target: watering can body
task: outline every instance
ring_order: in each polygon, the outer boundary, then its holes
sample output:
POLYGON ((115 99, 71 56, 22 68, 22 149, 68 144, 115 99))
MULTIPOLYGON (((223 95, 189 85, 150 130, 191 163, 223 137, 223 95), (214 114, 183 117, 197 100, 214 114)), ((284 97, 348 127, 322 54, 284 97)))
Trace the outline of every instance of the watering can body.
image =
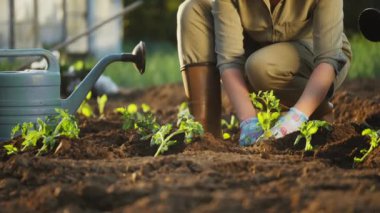
POLYGON ((71 114, 75 113, 89 91, 100 76, 108 64, 117 61, 134 62, 142 75, 145 68, 145 45, 141 41, 132 54, 125 53, 109 55, 100 60, 79 85, 75 91, 66 99, 61 99, 60 94, 61 77, 58 63, 55 57, 49 51, 42 49, 32 49, 0 50, 0 57, 40 56, 46 59, 49 67, 45 70, 4 71, 0 71, 0 142, 9 140, 11 131, 15 125, 25 122, 36 122, 38 118, 44 119, 47 116, 56 115, 55 108, 61 108, 66 109, 71 114))

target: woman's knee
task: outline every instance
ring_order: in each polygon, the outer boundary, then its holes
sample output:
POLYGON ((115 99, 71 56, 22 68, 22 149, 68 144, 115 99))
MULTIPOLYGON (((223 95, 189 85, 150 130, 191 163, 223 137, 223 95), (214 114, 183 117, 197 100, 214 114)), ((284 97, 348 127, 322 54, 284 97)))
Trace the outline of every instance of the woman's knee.
POLYGON ((194 20, 204 19, 205 14, 210 13, 211 15, 211 1, 209 0, 185 0, 179 7, 177 13, 177 22, 179 26, 186 27, 188 23, 190 23, 194 20))
POLYGON ((291 43, 277 43, 279 44, 270 45, 259 50, 250 55, 246 62, 245 69, 246 74, 253 88, 260 90, 279 89, 286 86, 291 81, 294 79, 295 75, 308 75, 305 73, 309 73, 311 68, 306 64, 305 56, 301 55, 299 48, 291 43))
POLYGON ((273 79, 273 71, 270 67, 275 65, 267 58, 271 56, 268 56, 268 57, 262 54, 258 53, 252 53, 254 54, 250 55, 246 62, 245 67, 245 72, 248 79, 252 87, 257 90, 268 90, 272 89, 271 84, 271 83, 273 79))

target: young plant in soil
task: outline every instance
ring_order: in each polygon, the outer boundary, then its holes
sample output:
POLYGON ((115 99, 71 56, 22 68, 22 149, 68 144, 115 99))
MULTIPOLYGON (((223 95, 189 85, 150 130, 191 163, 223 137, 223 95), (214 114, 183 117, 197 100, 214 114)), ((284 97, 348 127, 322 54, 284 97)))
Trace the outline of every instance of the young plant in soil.
POLYGON ((93 117, 94 115, 93 109, 92 108, 88 102, 90 99, 91 101, 92 94, 91 90, 86 96, 85 101, 84 99, 77 111, 77 113, 82 115, 86 117, 86 118, 93 117))
MULTIPOLYGON (((81 104, 77 111, 77 113, 82 115, 86 117, 87 118, 96 116, 95 115, 93 109, 89 103, 88 102, 90 99, 91 101, 92 94, 91 90, 87 95, 85 99, 81 104)), ((97 97, 99 119, 104 119, 104 112, 105 106, 108 100, 108 96, 104 94, 104 95, 97 97)))
POLYGON ((17 154, 18 152, 18 148, 16 147, 12 144, 7 144, 9 145, 5 145, 3 146, 6 151, 7 151, 7 155, 17 154))
POLYGON ((365 136, 369 136, 370 138, 370 148, 367 150, 368 149, 364 149, 360 150, 360 153, 364 155, 361 158, 355 157, 354 160, 355 163, 362 163, 365 159, 375 148, 379 146, 380 140, 379 136, 380 132, 380 131, 376 131, 371 129, 366 129, 362 131, 362 135, 365 136))
POLYGON ((104 111, 106 104, 108 100, 108 96, 105 94, 101 95, 103 96, 98 96, 97 99, 98 108, 99 116, 100 119, 104 119, 105 115, 104 117, 104 111))
POLYGON ((123 127, 122 127, 124 130, 135 129, 140 136, 141 136, 140 140, 145 140, 149 138, 155 133, 159 130, 160 126, 158 122, 157 123, 156 118, 154 115, 151 111, 149 106, 145 104, 142 104, 140 110, 139 107, 135 104, 130 104, 126 107, 117 108, 115 111, 122 114, 123 122, 123 127))
MULTIPOLYGON (((57 138, 63 136, 69 138, 78 138, 80 130, 78 127, 75 117, 71 115, 66 111, 62 109, 55 109, 58 115, 53 117, 48 117, 45 123, 42 119, 38 119, 36 124, 31 123, 29 122, 17 125, 13 129, 11 134, 11 138, 14 138, 15 135, 20 132, 23 139, 21 151, 25 151, 29 149, 37 148, 39 141, 43 145, 38 149, 37 156, 52 150, 55 146, 57 138)), ((6 145, 7 147, 3 146, 8 152, 8 154, 14 154, 18 151, 16 147, 6 145)))
POLYGON ((234 115, 231 115, 229 123, 227 120, 223 119, 221 121, 221 125, 223 129, 222 134, 224 140, 232 139, 231 138, 234 133, 233 132, 239 128, 239 122, 234 115))
POLYGON ((258 117, 259 124, 262 128, 264 132, 264 134, 259 138, 269 138, 273 135, 272 134, 270 130, 273 126, 280 116, 280 100, 276 98, 276 97, 273 93, 273 91, 260 91, 256 94, 257 93, 251 93, 250 96, 252 102, 255 108, 258 109, 257 117, 258 117))
POLYGON ((313 150, 313 146, 311 145, 312 137, 321 127, 326 129, 330 131, 331 127, 329 123, 325 121, 313 120, 311 121, 305 122, 301 125, 300 129, 300 133, 295 140, 294 145, 297 145, 300 141, 300 140, 304 138, 306 142, 304 150, 307 151, 311 151, 313 150))
POLYGON ((179 112, 177 115, 178 118, 177 123, 177 128, 175 131, 172 124, 166 124, 160 127, 160 129, 152 136, 151 141, 151 145, 158 145, 159 147, 156 152, 154 156, 155 157, 167 151, 169 147, 177 143, 178 141, 172 138, 175 136, 181 134, 185 134, 184 142, 187 144, 191 143, 194 139, 196 137, 203 135, 204 131, 202 125, 198 122, 195 121, 193 117, 190 113, 188 108, 186 104, 182 104, 179 108, 179 112))

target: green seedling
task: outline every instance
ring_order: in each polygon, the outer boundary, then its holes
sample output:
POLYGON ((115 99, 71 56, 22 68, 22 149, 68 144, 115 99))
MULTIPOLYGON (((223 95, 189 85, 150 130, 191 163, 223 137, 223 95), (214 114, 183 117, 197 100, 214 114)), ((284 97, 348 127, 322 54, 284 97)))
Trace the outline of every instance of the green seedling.
POLYGON ((33 129, 34 128, 34 124, 31 122, 24 122, 24 123, 20 125, 20 124, 17 125, 12 129, 10 137, 13 138, 14 138, 17 133, 20 132, 21 132, 21 136, 24 138, 29 130, 33 129))
POLYGON ((141 108, 143 112, 143 113, 147 113, 151 112, 151 110, 150 106, 144 103, 142 105, 141 103, 141 108))
POLYGON ((105 94, 101 95, 103 96, 97 97, 97 99, 98 109, 100 118, 104 118, 104 112, 105 106, 108 100, 108 96, 105 94))
POLYGON ((313 150, 313 146, 311 144, 312 139, 312 135, 313 135, 322 127, 328 130, 332 129, 331 128, 330 124, 327 122, 325 121, 314 120, 306 122, 305 122, 301 125, 300 129, 300 133, 297 137, 294 143, 294 145, 297 145, 303 137, 306 141, 306 142, 304 150, 307 151, 311 151, 313 150))
POLYGON ((221 120, 221 126, 227 128, 228 130, 232 130, 238 128, 239 128, 239 123, 235 116, 233 115, 231 115, 231 117, 230 122, 228 122, 224 119, 221 120))
POLYGON ((7 155, 17 154, 18 152, 17 146, 16 148, 14 145, 10 144, 7 145, 5 145, 3 146, 6 151, 7 151, 7 155))
POLYGON ((222 135, 224 140, 228 140, 232 138, 233 131, 239 128, 239 123, 235 116, 233 115, 232 114, 229 123, 227 120, 223 119, 221 121, 221 125, 223 129, 222 135))
POLYGON ((184 142, 187 144, 191 143, 194 139, 196 137, 203 135, 204 131, 202 125, 198 122, 194 121, 193 117, 190 113, 188 108, 186 104, 181 104, 179 112, 177 115, 178 119, 177 126, 177 130, 171 132, 173 128, 172 124, 168 124, 161 126, 159 130, 152 136, 151 141, 151 145, 158 145, 159 147, 156 152, 154 156, 155 157, 167 151, 169 147, 177 143, 178 141, 172 138, 175 136, 180 134, 184 134, 185 136, 184 142))
POLYGON ((37 143, 40 142, 42 143, 42 147, 38 149, 37 156, 52 150, 55 146, 57 138, 62 136, 70 138, 78 138, 79 133, 80 131, 74 116, 71 115, 66 111, 62 109, 55 109, 58 115, 53 117, 48 117, 46 122, 41 119, 38 119, 36 124, 30 123, 25 123, 17 125, 13 128, 11 135, 13 139, 15 134, 21 132, 21 136, 23 139, 21 151, 23 151, 37 147, 37 143))
POLYGON ((79 60, 77 61, 72 65, 75 71, 78 72, 83 71, 85 68, 85 64, 83 60, 79 60))
POLYGON ((232 138, 230 137, 232 137, 230 133, 224 132, 223 132, 222 136, 223 140, 228 140, 232 138))
POLYGON ((186 134, 185 135, 185 143, 190 143, 193 141, 194 137, 196 137, 200 136, 204 134, 204 130, 202 125, 198 122, 194 120, 194 118, 191 114, 189 109, 187 103, 182 103, 179 108, 179 111, 177 115, 177 127, 179 127, 179 130, 186 134))
POLYGON ((191 114, 187 103, 186 102, 182 102, 178 108, 177 119, 177 126, 179 126, 181 122, 189 119, 194 119, 194 118, 191 114))
MULTIPOLYGON (((87 95, 85 99, 80 106, 77 111, 77 113, 82 115, 88 118, 90 117, 94 117, 95 115, 93 109, 89 103, 87 103, 91 100, 92 96, 92 92, 90 91, 87 95)), ((99 118, 102 119, 104 118, 104 111, 106 104, 108 100, 108 96, 105 94, 101 95, 103 96, 98 96, 97 99, 98 108, 99 118)))
POLYGON ((80 106, 77 111, 77 113, 82 115, 88 118, 94 116, 93 110, 89 103, 87 102, 91 99, 92 95, 92 92, 90 91, 87 95, 85 99, 80 106))
POLYGON ((156 118, 152 112, 151 113, 150 108, 148 105, 144 104, 141 105, 141 109, 135 104, 130 104, 126 107, 117 108, 115 111, 121 114, 122 114, 123 120, 123 127, 122 127, 124 130, 135 129, 141 137, 141 140, 145 140, 149 138, 156 132, 159 130, 160 126, 156 120, 156 118))
POLYGON ((269 138, 273 135, 272 134, 270 130, 273 126, 280 116, 280 100, 276 98, 272 91, 266 91, 264 92, 260 91, 256 94, 257 93, 251 93, 250 96, 252 102, 256 109, 260 110, 257 114, 259 124, 262 128, 264 132, 264 133, 261 137, 265 138, 269 138))
POLYGON ((364 155, 361 158, 355 157, 354 160, 355 163, 362 163, 365 159, 375 148, 379 146, 380 140, 379 136, 380 132, 380 131, 376 131, 371 129, 366 129, 362 131, 362 135, 365 136, 369 136, 370 138, 370 148, 367 150, 368 149, 364 149, 360 150, 360 153, 364 155))

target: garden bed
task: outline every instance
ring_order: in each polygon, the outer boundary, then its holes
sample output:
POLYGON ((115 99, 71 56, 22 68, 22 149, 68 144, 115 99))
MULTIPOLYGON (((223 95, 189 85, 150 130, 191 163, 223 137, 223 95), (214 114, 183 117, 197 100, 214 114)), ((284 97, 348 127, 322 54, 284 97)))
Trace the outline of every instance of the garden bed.
MULTIPOLYGON (((0 176, 0 209, 4 212, 120 212, 180 212, 184 211, 205 212, 269 211, 276 212, 376 212, 380 211, 380 148, 376 149, 363 164, 353 166, 353 157, 359 155, 360 148, 368 148, 368 139, 359 133, 369 125, 380 129, 380 80, 357 80, 348 82, 337 93, 334 98, 336 123, 331 132, 321 131, 314 137, 313 144, 316 148, 316 152, 304 152, 302 145, 292 146, 296 135, 292 134, 280 140, 263 142, 251 147, 239 147, 237 141, 216 139, 209 134, 189 145, 179 144, 174 146, 163 156, 153 159, 157 147, 151 147, 149 141, 141 141, 135 131, 125 131, 121 129, 122 123, 121 117, 113 112, 114 108, 133 103, 147 103, 157 112, 159 122, 174 122, 178 105, 185 100, 181 84, 167 85, 146 90, 128 91, 116 97, 112 97, 107 106, 107 111, 105 120, 80 118, 79 123, 81 130, 80 139, 70 140, 63 138, 59 140, 60 147, 56 152, 40 157, 34 157, 33 152, 9 157, 1 149, 0 176)), ((230 115, 231 107, 223 96, 223 115, 230 115)))

